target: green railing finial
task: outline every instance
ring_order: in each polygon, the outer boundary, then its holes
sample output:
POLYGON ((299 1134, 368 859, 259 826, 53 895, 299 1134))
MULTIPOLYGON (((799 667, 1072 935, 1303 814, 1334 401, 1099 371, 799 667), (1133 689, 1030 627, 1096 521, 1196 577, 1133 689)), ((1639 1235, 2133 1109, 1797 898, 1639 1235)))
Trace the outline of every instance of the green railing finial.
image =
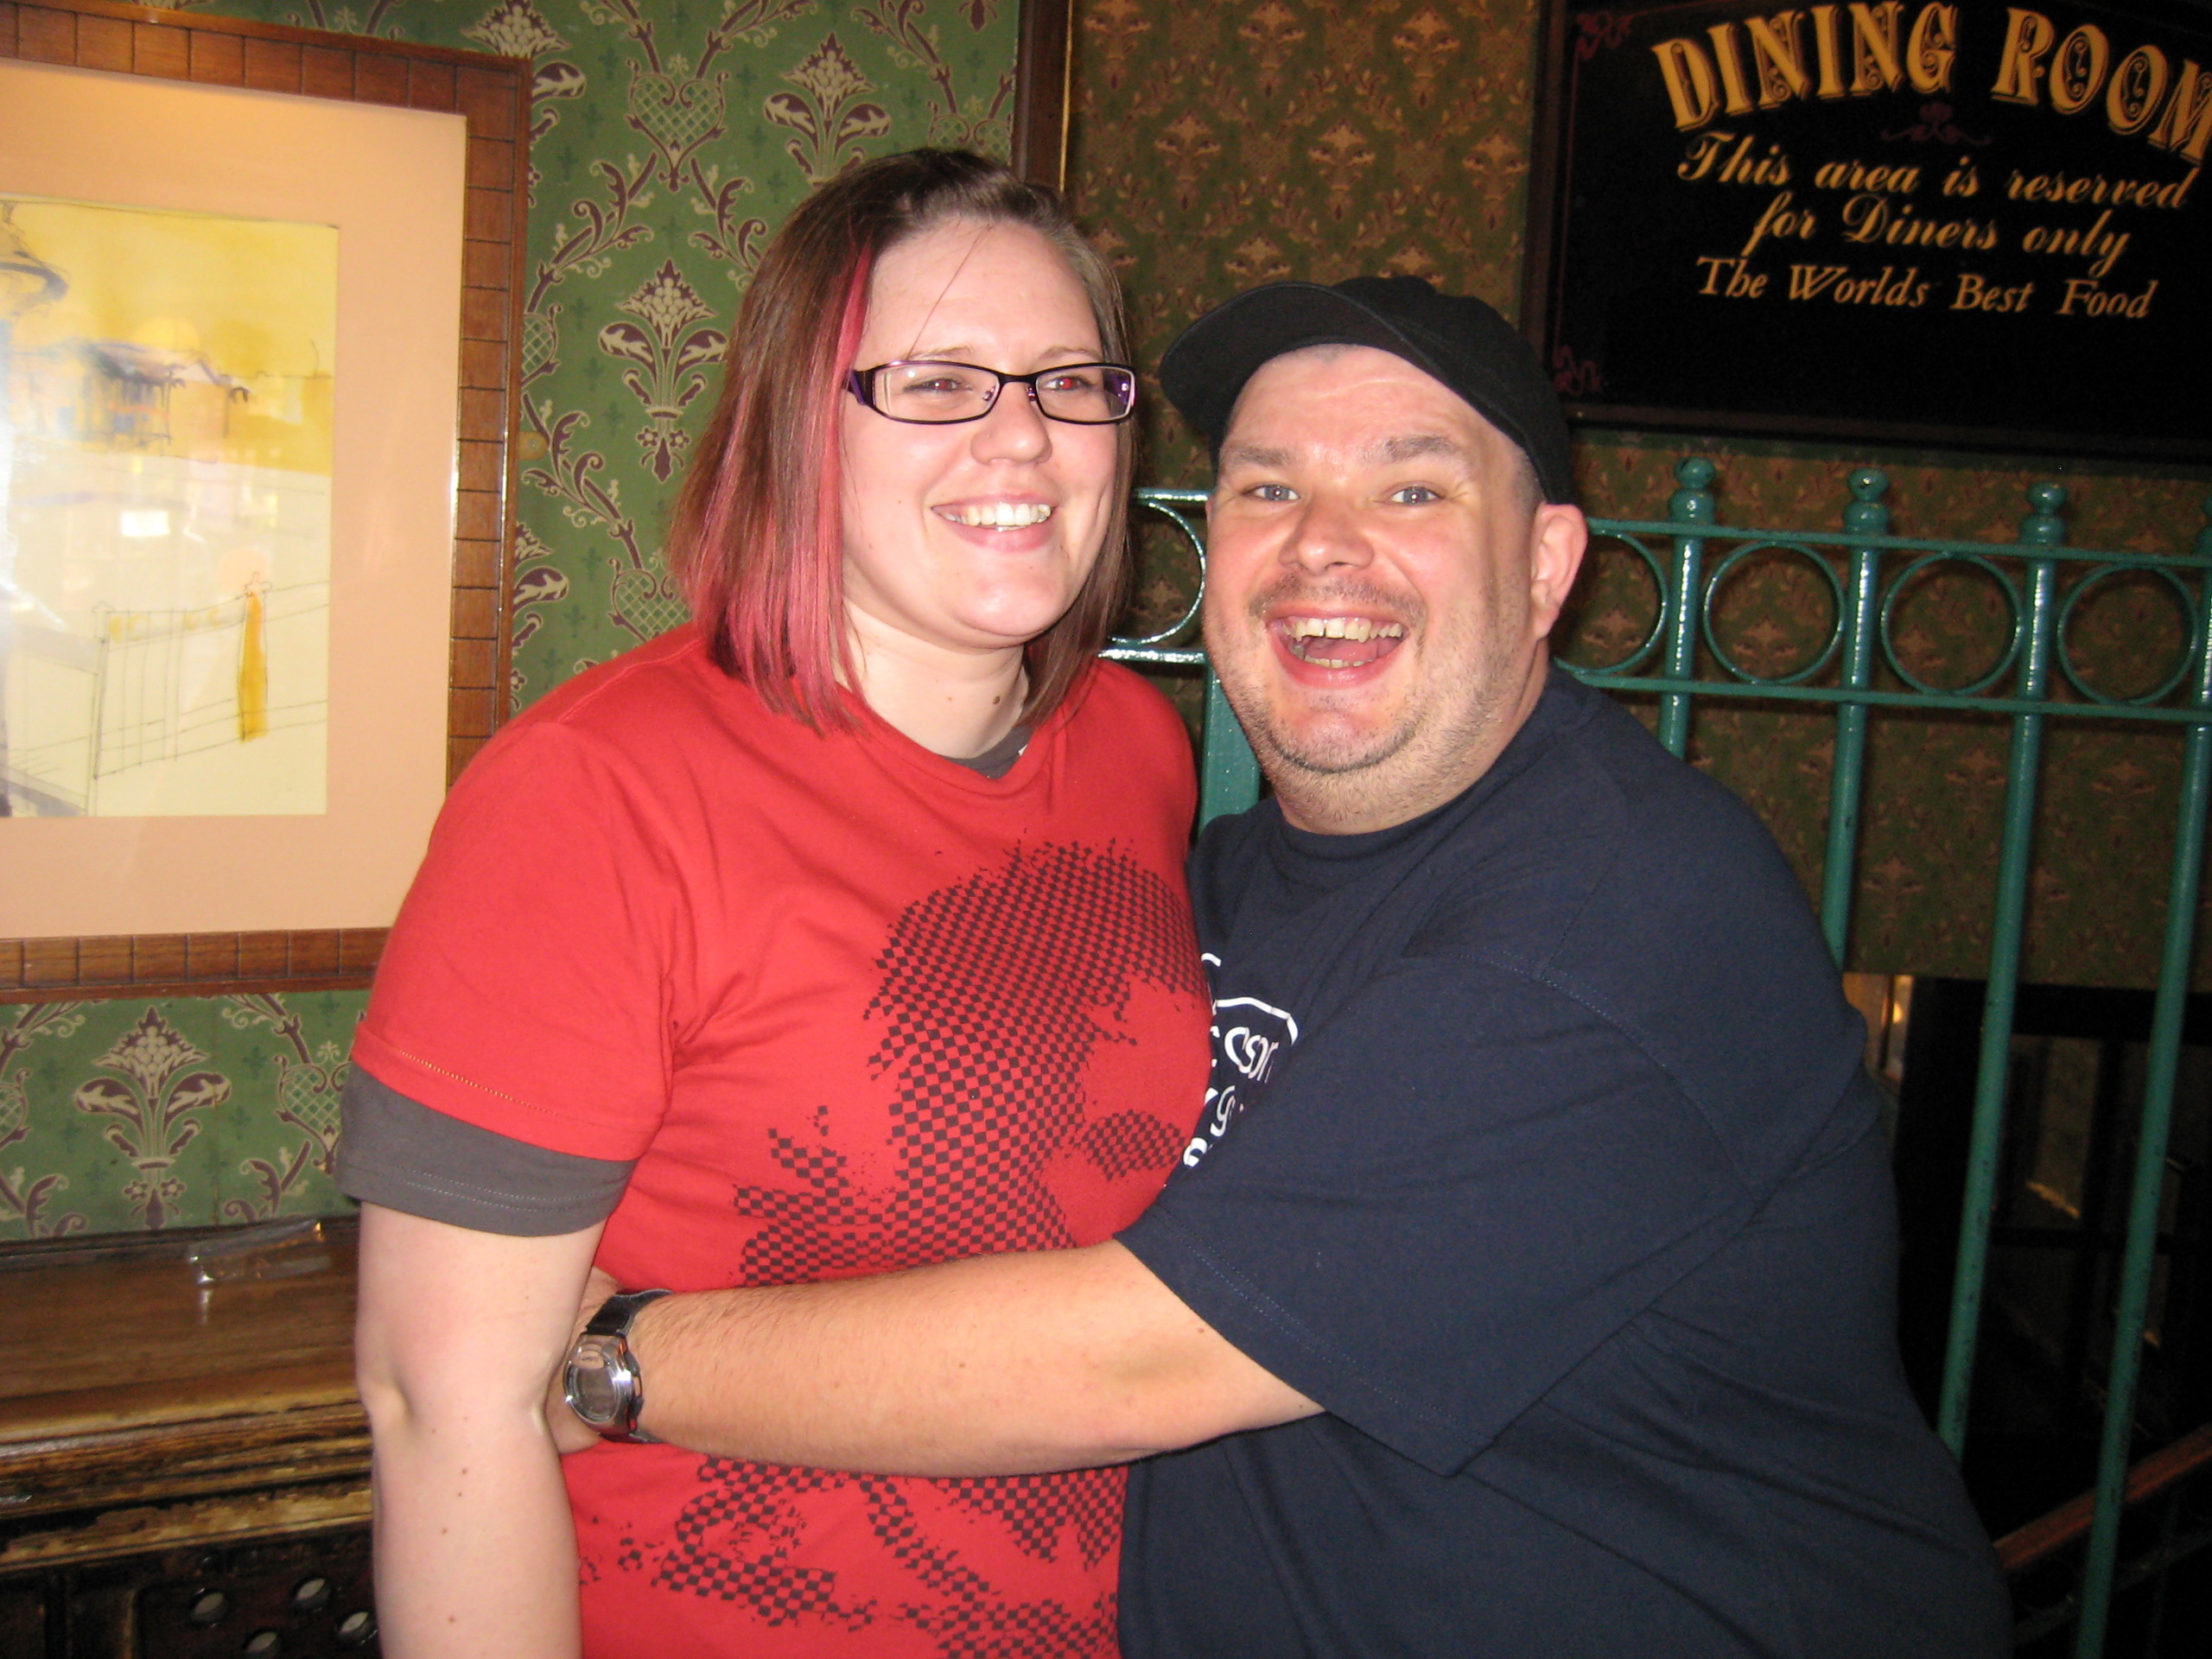
POLYGON ((1715 468, 1709 460, 1691 456, 1678 462, 1675 474, 1680 487, 1670 496, 1668 508, 1669 519, 1682 523, 1710 524, 1716 523, 1715 499, 1709 488, 1715 476, 1715 468))
POLYGON ((2050 480, 2031 484, 2025 493, 2032 511, 2021 521, 2018 539, 2023 544, 2047 546, 2063 544, 2066 538, 2066 526, 2057 511, 2067 500, 2067 493, 2063 486, 2050 480))
POLYGON ((1890 481, 1886 474, 1880 469, 1869 467, 1853 471, 1847 482, 1853 499, 1843 513, 1843 529, 1857 534, 1885 535, 1889 531, 1890 510, 1881 498, 1886 493, 1890 481))

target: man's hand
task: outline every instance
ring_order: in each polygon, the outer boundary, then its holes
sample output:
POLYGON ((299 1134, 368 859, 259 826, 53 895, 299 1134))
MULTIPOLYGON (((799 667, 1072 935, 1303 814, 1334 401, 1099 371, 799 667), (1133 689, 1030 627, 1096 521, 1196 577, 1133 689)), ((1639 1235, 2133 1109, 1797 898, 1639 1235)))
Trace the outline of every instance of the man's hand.
MULTIPOLYGON (((544 1414, 556 1449, 565 1456, 601 1444, 600 1434, 576 1417, 567 1407, 563 1382, 566 1363, 556 1364, 550 1382, 544 1414)), ((565 1354, 572 1351, 586 1325, 607 1299, 622 1288, 615 1279, 594 1266, 588 1274, 565 1354)))

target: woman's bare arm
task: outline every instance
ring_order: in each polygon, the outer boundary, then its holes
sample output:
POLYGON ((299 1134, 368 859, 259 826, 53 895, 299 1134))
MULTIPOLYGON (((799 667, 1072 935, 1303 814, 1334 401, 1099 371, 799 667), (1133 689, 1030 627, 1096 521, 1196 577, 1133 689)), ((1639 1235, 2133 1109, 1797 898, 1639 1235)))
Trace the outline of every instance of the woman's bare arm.
POLYGON ((383 1649, 394 1659, 563 1659, 579 1651, 576 1554, 569 1509, 543 1408, 549 1377, 564 1357, 601 1227, 543 1238, 484 1234, 371 1205, 363 1206, 360 1297, 356 1331, 357 1379, 372 1427, 376 1585, 383 1649))

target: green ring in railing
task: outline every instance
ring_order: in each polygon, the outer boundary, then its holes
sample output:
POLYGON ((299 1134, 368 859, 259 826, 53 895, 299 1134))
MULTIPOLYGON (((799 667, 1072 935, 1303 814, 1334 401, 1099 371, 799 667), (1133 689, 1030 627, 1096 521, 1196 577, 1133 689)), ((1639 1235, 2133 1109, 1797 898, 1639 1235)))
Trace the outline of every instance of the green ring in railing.
POLYGON ((2055 641, 2059 665, 2068 682, 2087 700, 2104 707, 2146 707, 2161 702, 2188 677, 2203 645, 2200 606, 2177 575, 2171 569, 2145 566, 2140 571, 2162 579, 2176 595, 2189 628, 2189 638, 2171 674, 2152 690, 2130 698, 2103 695, 2085 683, 2074 663, 2067 642, 2067 629, 2076 604, 2099 582, 2134 572, 2126 567, 2109 567, 2094 572, 2075 583, 2061 607, 2055 630, 2055 641))
POLYGON ((1616 675, 1626 672, 1649 655, 1662 641, 1671 617, 1669 585, 1660 561, 1637 537, 1610 531, 1592 534, 1593 545, 1599 540, 1617 542, 1629 547, 1643 559, 1652 577, 1657 606, 1654 620, 1644 638, 1625 655, 1609 664, 1592 665, 1574 663, 1561 658, 1561 665, 1579 676, 1616 675))
POLYGON ((1109 642, 1110 649, 1139 649, 1160 645, 1186 632, 1198 614, 1205 592, 1206 563, 1204 539, 1178 508, 1192 503, 1187 497, 1202 502, 1205 497, 1198 493, 1141 490, 1134 493, 1135 505, 1148 508, 1170 520, 1190 543, 1197 556, 1198 575, 1194 594, 1186 610, 1173 624, 1160 631, 1138 639, 1113 638, 1109 642))
POLYGON ((2010 578, 1989 559, 1977 555, 1936 551, 1911 563, 1891 585, 1878 611, 1878 632, 1885 659, 1899 678, 1917 691, 1929 696, 1966 696, 1982 690, 2003 677, 2019 657, 2025 632, 2022 600, 2010 578), (1925 683, 1904 668, 1897 655, 1891 632, 1892 614, 1900 596, 1922 571, 1944 563, 1965 563, 1979 568, 1993 578, 2005 595, 2012 617, 2009 646, 1993 667, 1981 677, 1955 687, 1940 687, 1925 683))
POLYGON ((1842 647, 1847 620, 1847 606, 1842 582, 1828 563, 1806 546, 1789 542, 1769 540, 1745 543, 1719 563, 1705 583, 1700 612, 1705 643, 1720 665, 1744 683, 1762 685, 1794 685, 1805 683, 1824 670, 1842 647), (1827 640, 1814 660, 1800 670, 1786 675, 1764 676, 1750 672, 1737 663, 1721 645, 1714 630, 1713 609, 1716 594, 1732 570, 1750 555, 1768 550, 1799 555, 1826 579, 1832 596, 1834 620, 1827 640))

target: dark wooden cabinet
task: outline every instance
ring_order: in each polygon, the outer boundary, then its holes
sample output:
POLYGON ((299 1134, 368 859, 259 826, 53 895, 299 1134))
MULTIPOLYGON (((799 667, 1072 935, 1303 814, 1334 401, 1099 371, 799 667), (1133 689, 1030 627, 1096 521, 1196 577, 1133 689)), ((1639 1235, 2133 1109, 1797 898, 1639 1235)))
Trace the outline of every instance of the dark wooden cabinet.
POLYGON ((259 1255, 226 1236, 226 1257, 205 1267, 194 1255, 218 1242, 209 1234, 14 1247, 0 1259, 0 1659, 306 1659, 376 1652, 368 1550, 368 1433, 351 1377, 355 1256, 351 1227, 329 1223, 314 1235, 275 1237, 259 1255))

